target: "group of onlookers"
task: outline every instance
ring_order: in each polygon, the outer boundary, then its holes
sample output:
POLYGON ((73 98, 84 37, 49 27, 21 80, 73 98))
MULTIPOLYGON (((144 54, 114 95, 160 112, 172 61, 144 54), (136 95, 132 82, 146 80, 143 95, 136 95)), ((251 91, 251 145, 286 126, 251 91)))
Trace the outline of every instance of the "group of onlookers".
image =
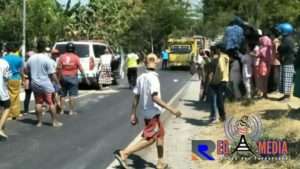
POLYGON ((224 41, 213 46, 209 49, 200 49, 195 60, 197 64, 199 77, 201 81, 200 97, 200 101, 206 100, 210 102, 211 108, 211 112, 210 121, 216 121, 215 108, 217 106, 220 116, 220 120, 225 120, 224 100, 225 96, 232 100, 268 98, 268 93, 272 93, 279 92, 283 94, 279 101, 286 103, 290 101, 291 87, 295 79, 294 96, 300 97, 299 80, 300 50, 295 53, 295 43, 292 37, 293 28, 291 24, 285 23, 279 25, 268 34, 263 34, 260 30, 256 30, 255 34, 249 35, 249 30, 245 29, 242 24, 240 18, 233 21, 227 28, 225 32, 224 41), (257 42, 255 42, 254 38, 257 38, 257 42))
MULTIPOLYGON (((7 139, 8 137, 4 132, 4 127, 7 119, 18 119, 22 116, 28 115, 30 101, 32 93, 34 94, 35 102, 35 110, 37 117, 37 126, 40 127, 43 125, 42 119, 43 103, 46 103, 52 118, 52 123, 53 127, 59 127, 64 125, 56 119, 56 113, 65 114, 65 101, 68 94, 69 96, 70 110, 68 115, 72 115, 76 114, 75 109, 75 105, 78 94, 78 84, 79 80, 77 75, 79 70, 83 76, 84 81, 89 85, 91 85, 80 62, 80 58, 76 54, 76 46, 70 42, 65 45, 65 53, 61 53, 58 49, 47 47, 45 40, 37 40, 36 52, 32 51, 27 52, 24 63, 20 56, 18 46, 16 43, 7 43, 5 47, 5 53, 0 60, 0 107, 4 108, 1 115, 0 124, 0 139, 7 139), (21 106, 20 95, 22 85, 25 92, 24 108, 21 112, 21 106)), ((108 88, 108 85, 112 84, 112 75, 111 64, 114 59, 114 57, 107 48, 105 49, 104 54, 100 56, 99 64, 95 67, 98 75, 96 79, 100 89, 108 88)), ((136 86, 138 62, 138 55, 134 53, 129 53, 126 59, 129 88, 132 89, 136 86)))
POLYGON ((59 50, 47 48, 45 40, 37 40, 36 52, 30 51, 27 54, 25 58, 25 63, 23 63, 22 59, 18 54, 18 49, 16 43, 7 43, 5 49, 7 54, 2 58, 0 60, 0 106, 4 108, 2 112, 0 123, 0 139, 7 139, 8 137, 4 132, 5 124, 8 118, 17 119, 21 117, 21 115, 27 115, 29 110, 29 104, 32 91, 35 98, 35 111, 38 119, 37 126, 40 127, 43 125, 42 118, 42 110, 44 101, 47 105, 52 118, 52 123, 53 127, 59 127, 63 125, 62 123, 58 121, 55 115, 58 109, 62 115, 65 109, 65 98, 68 94, 70 98, 70 109, 69 114, 71 115, 75 114, 75 99, 78 94, 78 81, 77 74, 79 69, 88 85, 90 84, 80 63, 80 60, 78 56, 74 54, 76 49, 73 43, 68 43, 66 46, 66 52, 60 55, 59 50), (21 82, 25 91, 24 109, 23 114, 20 114, 21 110, 20 101, 21 82))

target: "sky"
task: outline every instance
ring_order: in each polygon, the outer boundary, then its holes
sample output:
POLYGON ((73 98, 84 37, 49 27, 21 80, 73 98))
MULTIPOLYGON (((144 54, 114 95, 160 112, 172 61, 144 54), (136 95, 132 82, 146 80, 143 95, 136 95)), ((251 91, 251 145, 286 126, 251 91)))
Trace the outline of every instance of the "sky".
MULTIPOLYGON (((57 1, 63 4, 65 4, 69 1, 67 0, 59 0, 57 1)), ((82 4, 87 4, 89 1, 90 0, 80 0, 82 4)), ((79 1, 77 0, 72 0, 72 5, 76 3, 77 2, 79 1)))

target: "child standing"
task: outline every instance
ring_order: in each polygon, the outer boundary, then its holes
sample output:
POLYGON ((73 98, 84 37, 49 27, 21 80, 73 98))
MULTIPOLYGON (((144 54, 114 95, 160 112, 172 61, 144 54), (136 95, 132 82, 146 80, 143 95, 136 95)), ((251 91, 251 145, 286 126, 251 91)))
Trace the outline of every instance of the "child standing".
POLYGON ((246 53, 241 59, 242 64, 243 62, 243 68, 242 72, 243 78, 243 82, 244 84, 246 89, 246 93, 245 97, 249 99, 251 98, 251 81, 253 69, 254 60, 252 56, 250 55, 250 51, 249 47, 246 47, 246 53))

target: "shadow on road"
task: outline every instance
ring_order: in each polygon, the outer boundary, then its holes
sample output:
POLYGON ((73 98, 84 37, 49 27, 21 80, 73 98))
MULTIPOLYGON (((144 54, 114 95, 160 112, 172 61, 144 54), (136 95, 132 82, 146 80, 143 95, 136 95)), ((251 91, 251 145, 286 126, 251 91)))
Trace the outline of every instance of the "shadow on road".
POLYGON ((212 124, 212 123, 207 120, 196 119, 192 118, 181 118, 187 122, 185 123, 189 123, 196 126, 208 126, 212 124))
POLYGON ((287 117, 292 118, 290 119, 300 120, 300 109, 293 109, 289 111, 287 115, 287 117))
MULTIPOLYGON (((35 126, 37 126, 35 125, 39 122, 36 120, 34 120, 30 118, 25 118, 27 119, 21 119, 17 121, 21 122, 25 124, 29 124, 35 126)), ((43 122, 43 125, 50 126, 52 126, 52 124, 47 122, 43 122)))
MULTIPOLYGON (((128 167, 135 169, 149 169, 153 168, 155 169, 156 167, 156 165, 150 162, 148 162, 139 156, 134 154, 130 154, 132 155, 129 155, 128 160, 132 160, 132 164, 128 164, 128 167)), ((123 167, 119 166, 114 167, 117 169, 123 169, 123 167)))
POLYGON ((184 105, 189 107, 193 107, 193 109, 198 111, 202 111, 206 113, 210 113, 210 105, 207 103, 201 102, 194 100, 189 100, 185 99, 180 101, 184 101, 184 105))
POLYGON ((268 120, 273 120, 278 119, 283 117, 287 114, 287 110, 279 110, 273 109, 275 110, 266 110, 266 111, 262 116, 263 119, 268 120))

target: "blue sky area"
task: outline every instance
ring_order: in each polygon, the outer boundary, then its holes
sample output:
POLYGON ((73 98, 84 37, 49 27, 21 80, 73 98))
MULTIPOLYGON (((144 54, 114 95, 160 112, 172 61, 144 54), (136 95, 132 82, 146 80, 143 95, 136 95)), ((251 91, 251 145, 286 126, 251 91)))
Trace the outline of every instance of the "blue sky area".
MULTIPOLYGON (((63 4, 65 4, 69 1, 67 0, 59 0, 57 1, 63 4)), ((82 4, 87 4, 89 1, 90 0, 80 0, 82 4)), ((72 5, 76 3, 77 2, 79 1, 77 0, 72 0, 72 5)))

